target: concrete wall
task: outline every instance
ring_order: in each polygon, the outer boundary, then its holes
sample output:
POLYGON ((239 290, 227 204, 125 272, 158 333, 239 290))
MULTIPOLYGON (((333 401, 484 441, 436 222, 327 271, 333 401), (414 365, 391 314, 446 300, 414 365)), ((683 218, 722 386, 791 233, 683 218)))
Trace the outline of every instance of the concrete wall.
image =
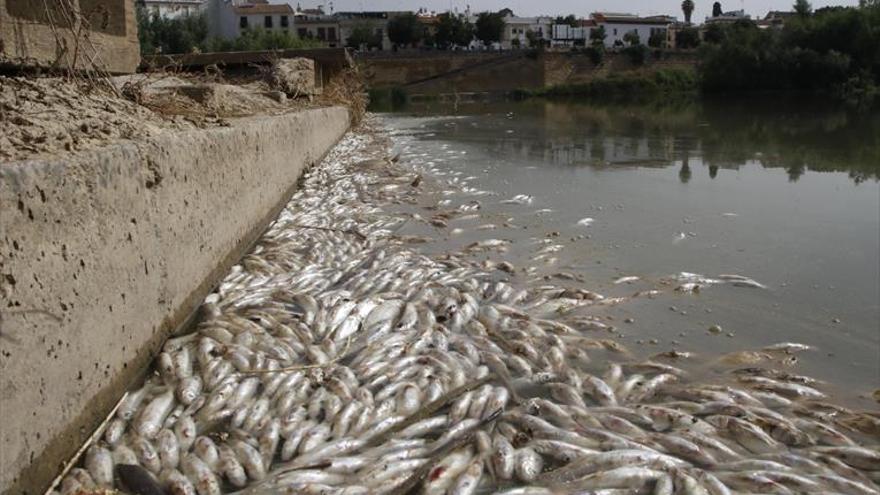
POLYGON ((348 110, 334 107, 278 116, 240 120, 231 127, 171 134, 140 143, 124 142, 70 157, 51 160, 0 164, 0 382, 2 442, 0 446, 0 492, 35 494, 47 484, 143 369, 166 336, 187 321, 203 298, 277 214, 292 193, 303 169, 319 161, 349 127, 348 110))
POLYGON ((378 89, 404 85, 417 81, 439 76, 451 72, 481 65, 507 55, 496 52, 453 52, 439 51, 437 52, 385 52, 361 53, 356 56, 356 61, 369 87, 378 89))
POLYGON ((39 67, 90 68, 93 64, 112 73, 133 73, 139 64, 140 58, 134 2, 130 0, 71 0, 88 24, 89 29, 82 29, 80 20, 57 0, 0 0, 0 65, 39 67))
POLYGON ((579 84, 614 74, 633 73, 649 73, 664 69, 687 69, 696 67, 696 55, 692 52, 663 52, 662 59, 655 59, 653 54, 643 66, 634 66, 627 55, 611 52, 607 53, 601 66, 595 66, 584 52, 558 51, 530 52, 522 49, 500 52, 466 52, 462 53, 434 52, 387 54, 380 56, 357 56, 356 62, 365 76, 368 86, 375 89, 398 87, 413 95, 434 95, 458 92, 503 92, 521 89, 536 89, 565 84, 579 84))

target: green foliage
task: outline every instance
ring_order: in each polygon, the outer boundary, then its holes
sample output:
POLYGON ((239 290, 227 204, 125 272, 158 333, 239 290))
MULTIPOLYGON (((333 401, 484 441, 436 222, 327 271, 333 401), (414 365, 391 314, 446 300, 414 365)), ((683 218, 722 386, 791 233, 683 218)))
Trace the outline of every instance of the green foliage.
POLYGON ((604 40, 606 39, 607 35, 604 25, 596 29, 592 29, 590 32, 590 39, 593 44, 604 44, 604 40))
POLYGON ((624 42, 631 46, 639 45, 641 42, 640 37, 637 30, 633 30, 624 34, 623 38, 624 42))
POLYGON ((196 15, 173 19, 148 14, 142 6, 138 6, 136 12, 140 45, 142 55, 190 53, 196 51, 203 50, 208 36, 208 28, 207 23, 203 16, 196 15))
POLYGON ((697 48, 700 44, 700 36, 697 28, 688 27, 679 31, 676 35, 676 48, 685 49, 690 49, 697 48))
POLYGON ((605 54, 605 48, 603 44, 599 43, 594 43, 588 47, 584 50, 587 55, 590 59, 593 64, 598 66, 603 62, 605 54))
POLYGON ((575 15, 570 14, 564 17, 562 16, 557 16, 554 21, 555 24, 566 25, 573 27, 578 27, 578 21, 575 15))
POLYGON ((649 48, 640 44, 637 44, 626 47, 620 52, 628 58, 631 63, 636 66, 644 65, 650 54, 649 48))
POLYGON ((362 23, 353 27, 350 35, 346 41, 346 46, 358 49, 365 45, 367 49, 374 47, 381 47, 382 43, 382 38, 381 34, 377 33, 369 23, 362 23))
POLYGON ((715 44, 720 44, 725 38, 725 31, 723 27, 719 24, 711 24, 706 27, 703 38, 706 43, 715 44))
POLYGON ((501 13, 495 13, 483 12, 478 15, 475 25, 476 27, 476 37, 487 45, 496 42, 500 42, 505 24, 504 18, 501 13))
POLYGON ((528 46, 531 48, 536 48, 543 47, 543 40, 533 31, 530 29, 526 31, 526 38, 528 42, 528 46))
POLYGON ((656 31, 651 34, 648 41, 648 46, 655 48, 662 48, 666 41, 666 31, 660 30, 662 31, 656 31))
POLYGON ((717 1, 713 3, 712 14, 713 17, 717 17, 723 15, 723 11, 722 6, 720 2, 717 1))
POLYGON ((812 6, 808 0, 796 0, 793 6, 794 11, 801 17, 807 17, 811 15, 812 11, 812 6))
POLYGON ((406 13, 390 20, 387 27, 389 39, 393 44, 404 46, 415 45, 424 38, 424 31, 415 14, 411 13, 406 13))
POLYGON ((439 16, 439 22, 435 39, 436 45, 440 48, 448 48, 452 46, 466 46, 474 39, 474 28, 472 24, 467 21, 466 17, 449 13, 444 13, 439 16))
POLYGON ((872 94, 870 88, 880 84, 880 8, 875 7, 824 9, 812 15, 792 20, 781 30, 760 30, 752 22, 740 22, 727 26, 715 26, 705 34, 708 43, 701 48, 699 69, 705 90, 711 91, 750 90, 817 90, 840 94, 850 89, 861 94, 872 94))
POLYGON ((694 4, 693 0, 683 0, 681 7, 685 17, 685 22, 690 25, 691 23, 692 14, 695 8, 695 4, 694 4))
POLYGON ((300 39, 290 32, 285 30, 268 30, 260 28, 244 30, 238 38, 231 40, 213 38, 206 43, 206 51, 224 52, 235 51, 251 51, 297 49, 319 47, 319 42, 309 39, 300 39))

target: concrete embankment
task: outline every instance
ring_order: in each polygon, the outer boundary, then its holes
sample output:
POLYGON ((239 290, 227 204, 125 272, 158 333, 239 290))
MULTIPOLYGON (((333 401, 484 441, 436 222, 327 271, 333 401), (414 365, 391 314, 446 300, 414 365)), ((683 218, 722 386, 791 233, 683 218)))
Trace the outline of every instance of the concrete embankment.
POLYGON ((275 116, 240 119, 229 127, 166 134, 140 142, 126 141, 62 158, 0 164, 0 352, 2 439, 0 446, 0 493, 36 493, 47 486, 63 461, 73 454, 128 387, 142 373, 161 341, 188 321, 204 297, 267 226, 289 198, 302 171, 318 161, 349 128, 349 111, 341 106, 275 116))
POLYGON ((357 61, 370 89, 383 89, 398 88, 410 95, 424 95, 429 96, 456 93, 478 93, 507 92, 517 90, 539 90, 562 85, 583 84, 613 76, 651 75, 662 70, 693 70, 696 65, 696 55, 691 52, 654 52, 642 63, 634 63, 626 54, 609 52, 600 64, 594 63, 584 51, 542 51, 515 50, 503 52, 408 52, 365 54, 358 56, 357 61))

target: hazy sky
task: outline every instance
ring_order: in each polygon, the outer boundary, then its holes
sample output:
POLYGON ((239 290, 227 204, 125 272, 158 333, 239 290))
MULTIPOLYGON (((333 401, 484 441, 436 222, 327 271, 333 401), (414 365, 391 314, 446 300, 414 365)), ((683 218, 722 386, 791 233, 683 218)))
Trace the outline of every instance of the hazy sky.
MULTIPOLYGON (((416 10, 422 6, 430 10, 444 11, 456 7, 461 11, 469 4, 474 11, 491 10, 498 10, 505 7, 511 8, 516 14, 525 16, 541 14, 553 15, 573 13, 579 16, 587 16, 590 12, 599 11, 630 12, 646 15, 651 14, 668 14, 683 18, 680 8, 681 0, 632 0, 628 2, 616 0, 331 0, 288 0, 294 7, 299 2, 305 8, 323 4, 326 12, 332 2, 334 11, 357 10, 416 10)), ((744 8, 750 15, 763 17, 768 10, 790 10, 794 0, 720 0, 725 11, 744 8)), ((692 20, 699 21, 711 13, 713 0, 694 0, 696 7, 692 20)), ((812 0, 814 8, 830 5, 857 5, 859 0, 812 0)), ((271 3, 281 3, 281 0, 275 0, 271 3)))

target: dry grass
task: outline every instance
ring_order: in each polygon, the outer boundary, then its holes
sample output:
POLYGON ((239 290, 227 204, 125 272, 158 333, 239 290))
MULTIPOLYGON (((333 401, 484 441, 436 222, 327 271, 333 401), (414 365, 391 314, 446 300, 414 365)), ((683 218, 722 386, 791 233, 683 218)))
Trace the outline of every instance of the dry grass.
POLYGON ((40 0, 47 22, 54 36, 58 52, 53 68, 58 70, 70 81, 75 82, 88 91, 96 90, 116 96, 121 96, 111 80, 111 76, 100 58, 100 54, 91 39, 92 28, 91 19, 97 19, 103 26, 109 22, 109 12, 103 5, 87 13, 79 9, 79 3, 73 0, 40 0))
POLYGON ((357 127, 363 120, 367 110, 368 99, 363 78, 356 67, 350 69, 346 69, 339 74, 325 87, 320 99, 322 103, 330 105, 343 105, 349 107, 351 118, 351 123, 353 127, 357 127))

